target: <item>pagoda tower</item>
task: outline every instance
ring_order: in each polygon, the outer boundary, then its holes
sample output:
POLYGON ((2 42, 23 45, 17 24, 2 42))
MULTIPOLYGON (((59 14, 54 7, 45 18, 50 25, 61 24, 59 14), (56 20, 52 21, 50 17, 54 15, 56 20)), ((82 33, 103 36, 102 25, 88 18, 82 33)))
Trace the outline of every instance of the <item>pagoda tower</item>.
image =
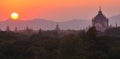
POLYGON ((109 22, 108 18, 105 17, 101 10, 101 9, 100 7, 98 13, 92 20, 92 26, 94 26, 95 27, 97 31, 104 32, 109 26, 109 22))

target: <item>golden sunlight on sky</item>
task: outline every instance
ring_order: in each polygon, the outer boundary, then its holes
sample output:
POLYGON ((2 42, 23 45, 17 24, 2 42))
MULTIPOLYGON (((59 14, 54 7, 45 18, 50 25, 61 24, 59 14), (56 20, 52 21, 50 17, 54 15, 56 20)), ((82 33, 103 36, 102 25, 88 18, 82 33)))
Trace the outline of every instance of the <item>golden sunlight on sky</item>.
POLYGON ((120 14, 120 7, 119 9, 120 4, 120 0, 0 0, 0 20, 3 21, 1 20, 6 20, 10 18, 10 14, 13 12, 17 12, 19 15, 19 19, 22 20, 27 20, 37 18, 42 18, 54 21, 64 21, 74 19, 86 19, 90 20, 96 15, 99 8, 99 6, 101 6, 104 13, 107 17, 110 17, 115 15, 120 14))

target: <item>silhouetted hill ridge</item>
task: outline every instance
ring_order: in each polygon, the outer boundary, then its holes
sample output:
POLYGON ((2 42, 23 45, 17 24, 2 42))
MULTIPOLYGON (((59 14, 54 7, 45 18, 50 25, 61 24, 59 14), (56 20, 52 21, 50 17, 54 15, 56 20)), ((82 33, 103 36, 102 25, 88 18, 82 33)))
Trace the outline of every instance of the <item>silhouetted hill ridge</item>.
POLYGON ((6 26, 10 26, 10 27, 13 31, 15 27, 18 27, 18 29, 25 29, 26 27, 27 26, 36 30, 38 30, 40 28, 46 30, 52 30, 56 27, 57 23, 59 25, 61 29, 66 29, 64 30, 68 29, 72 29, 77 30, 85 28, 90 24, 90 21, 88 20, 81 20, 77 19, 63 22, 57 22, 44 19, 33 19, 31 20, 25 20, 27 21, 20 20, 16 21, 8 20, 0 22, 0 28, 4 30, 6 29, 6 26))

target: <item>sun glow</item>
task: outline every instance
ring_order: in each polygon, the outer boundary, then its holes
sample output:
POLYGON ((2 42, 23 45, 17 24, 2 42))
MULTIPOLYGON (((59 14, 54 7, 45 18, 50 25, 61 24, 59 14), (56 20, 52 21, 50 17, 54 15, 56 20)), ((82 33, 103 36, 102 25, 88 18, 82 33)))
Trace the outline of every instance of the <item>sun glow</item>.
POLYGON ((11 14, 11 19, 15 21, 16 20, 18 20, 19 16, 19 14, 15 12, 14 12, 12 13, 11 14))

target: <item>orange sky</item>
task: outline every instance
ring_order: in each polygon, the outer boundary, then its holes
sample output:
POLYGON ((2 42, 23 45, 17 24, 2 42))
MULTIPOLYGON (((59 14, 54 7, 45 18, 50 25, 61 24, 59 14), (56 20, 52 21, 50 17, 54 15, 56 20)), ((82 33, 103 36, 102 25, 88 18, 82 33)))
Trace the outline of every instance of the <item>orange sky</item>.
POLYGON ((74 19, 87 19, 91 20, 97 13, 99 6, 100 4, 104 13, 107 17, 113 16, 119 14, 120 14, 120 7, 119 9, 120 4, 120 0, 0 0, 0 20, 3 21, 1 20, 6 20, 10 18, 10 14, 13 12, 18 12, 20 15, 20 20, 26 20, 36 18, 43 18, 54 21, 64 21, 74 19))

